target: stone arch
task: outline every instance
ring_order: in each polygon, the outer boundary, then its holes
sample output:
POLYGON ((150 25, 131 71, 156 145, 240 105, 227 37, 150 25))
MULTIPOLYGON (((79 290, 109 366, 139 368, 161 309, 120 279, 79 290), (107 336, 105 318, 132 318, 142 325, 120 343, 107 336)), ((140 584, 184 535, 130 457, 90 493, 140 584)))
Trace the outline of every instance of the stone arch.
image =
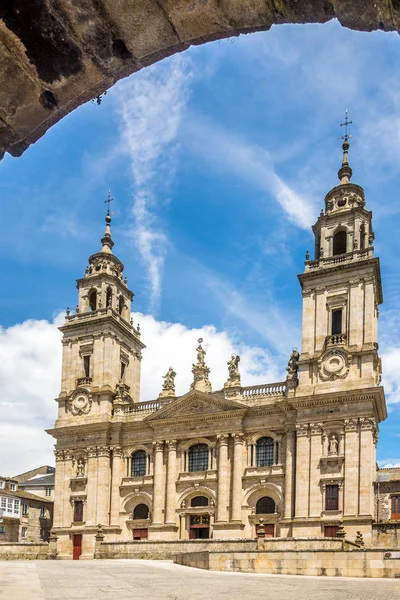
POLYGON ((255 484, 247 490, 245 495, 243 504, 250 508, 255 510, 256 504, 258 500, 264 496, 270 496, 275 502, 277 512, 282 512, 282 502, 283 500, 281 491, 277 485, 271 482, 263 484, 255 484))
POLYGON ((265 430, 265 431, 254 433, 249 440, 250 443, 256 444, 258 440, 264 437, 269 437, 278 442, 281 442, 283 436, 269 430, 265 430))
POLYGON ((152 498, 150 494, 144 491, 138 492, 133 492, 129 494, 122 500, 121 505, 121 511, 128 514, 132 514, 135 507, 140 504, 146 504, 149 509, 149 517, 151 518, 153 506, 152 503, 152 498))
POLYGON ((178 498, 178 506, 181 506, 182 501, 186 501, 188 507, 191 501, 193 497, 204 495, 209 499, 209 504, 215 503, 216 499, 216 495, 215 491, 210 488, 206 486, 199 486, 195 488, 192 487, 183 491, 178 498))
POLYGON ((207 438, 193 438, 191 439, 186 441, 180 444, 180 449, 183 451, 187 451, 191 448, 189 447, 199 444, 205 444, 210 447, 213 448, 216 446, 216 442, 212 441, 207 438))
POLYGON ((345 3, 334 0, 314 2, 307 0, 271 2, 253 2, 249 0, 238 0, 234 2, 214 3, 195 1, 189 5, 178 0, 170 0, 167 4, 152 0, 143 3, 129 2, 122 4, 110 2, 99 11, 95 0, 86 1, 84 19, 79 3, 70 3, 60 0, 55 8, 52 3, 10 3, 1 12, 3 35, 7 42, 7 48, 0 51, 0 57, 5 66, 0 81, 6 92, 0 106, 4 122, 0 137, 0 158, 7 152, 18 157, 54 124, 78 106, 101 95, 120 79, 175 53, 181 52, 191 46, 271 28, 272 24, 295 23, 324 23, 336 17, 344 27, 365 31, 380 30, 392 31, 399 29, 400 9, 392 3, 380 3, 378 9, 374 0, 365 0, 355 3, 345 3), (8 78, 10 72, 16 73, 16 77, 8 78))
POLYGON ((344 225, 339 225, 334 231, 332 235, 332 255, 334 256, 338 255, 343 254, 349 251, 349 228, 344 225))

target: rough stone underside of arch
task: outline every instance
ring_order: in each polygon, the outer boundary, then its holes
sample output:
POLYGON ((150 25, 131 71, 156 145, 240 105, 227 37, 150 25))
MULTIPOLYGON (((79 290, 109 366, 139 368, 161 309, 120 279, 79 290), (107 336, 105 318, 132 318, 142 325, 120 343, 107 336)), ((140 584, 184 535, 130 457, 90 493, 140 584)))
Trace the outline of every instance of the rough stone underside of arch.
POLYGON ((6 151, 18 157, 57 121, 83 103, 103 93, 120 79, 170 55, 185 50, 191 45, 251 32, 269 29, 273 24, 292 23, 322 23, 336 17, 342 25, 354 29, 368 31, 379 29, 400 31, 400 0, 57 0, 4 0, 0 4, 0 159, 6 151))

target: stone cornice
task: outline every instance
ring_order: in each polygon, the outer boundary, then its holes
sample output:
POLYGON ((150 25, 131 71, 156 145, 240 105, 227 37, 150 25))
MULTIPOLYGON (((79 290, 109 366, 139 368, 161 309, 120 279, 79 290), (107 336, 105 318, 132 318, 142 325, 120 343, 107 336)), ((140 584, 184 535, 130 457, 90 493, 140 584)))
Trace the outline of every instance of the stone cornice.
MULTIPOLYGON (((119 331, 121 336, 124 336, 130 340, 133 345, 138 346, 142 349, 146 347, 136 334, 132 330, 130 324, 119 317, 117 318, 115 314, 107 312, 109 309, 100 309, 95 316, 86 318, 85 314, 90 315, 94 313, 81 313, 81 318, 75 318, 68 320, 65 325, 58 328, 64 335, 68 333, 68 337, 74 334, 77 335, 84 335, 85 338, 96 335, 92 332, 83 334, 79 332, 87 329, 89 327, 93 329, 100 327, 101 331, 101 335, 104 335, 103 330, 105 324, 110 325, 119 331)), ((111 331, 106 333, 112 333, 111 331)))
MULTIPOLYGON (((380 267, 380 262, 378 257, 372 257, 364 260, 350 261, 346 263, 338 263, 331 266, 326 266, 311 271, 307 271, 298 275, 298 278, 302 287, 304 282, 320 278, 327 279, 327 275, 335 272, 352 269, 355 270, 368 265, 373 266, 377 285, 378 304, 383 303, 383 297, 380 267)), ((360 279, 364 279, 364 277, 360 275, 360 279)))

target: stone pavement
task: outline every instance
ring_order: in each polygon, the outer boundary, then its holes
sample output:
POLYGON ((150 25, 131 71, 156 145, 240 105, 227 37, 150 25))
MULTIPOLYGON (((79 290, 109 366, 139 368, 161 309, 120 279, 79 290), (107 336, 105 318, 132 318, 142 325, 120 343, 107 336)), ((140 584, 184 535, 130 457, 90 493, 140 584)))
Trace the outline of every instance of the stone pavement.
POLYGON ((121 560, 103 560, 99 561, 0 561, 0 600, 182 600, 243 600, 292 600, 400 600, 400 580, 378 579, 329 578, 210 572, 179 566, 167 561, 121 560))

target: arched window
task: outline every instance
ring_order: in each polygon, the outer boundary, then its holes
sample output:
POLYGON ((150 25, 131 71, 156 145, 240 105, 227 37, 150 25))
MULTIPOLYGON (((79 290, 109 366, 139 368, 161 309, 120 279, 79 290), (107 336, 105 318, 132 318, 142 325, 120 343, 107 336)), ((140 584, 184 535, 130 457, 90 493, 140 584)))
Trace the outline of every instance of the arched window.
POLYGON ((131 477, 140 477, 146 475, 146 466, 147 456, 145 450, 138 450, 132 454, 131 461, 131 477))
POLYGON ((333 240, 333 256, 343 254, 347 252, 347 235, 346 231, 339 231, 334 235, 333 240))
POLYGON ((97 293, 96 291, 92 291, 89 297, 89 303, 90 309, 91 311, 95 311, 97 307, 97 293))
POLYGON ((189 451, 189 472, 208 471, 208 446, 205 444, 198 444, 191 447, 189 451))
POLYGON ((207 506, 209 505, 209 501, 207 497, 203 496, 197 496, 191 499, 191 507, 207 506))
POLYGON ((123 312, 123 310, 125 305, 123 296, 119 296, 118 307, 118 311, 121 316, 123 312))
POLYGON ((149 509, 147 505, 143 504, 139 504, 134 508, 133 515, 133 519, 148 519, 149 517, 149 509))
POLYGON ((274 464, 274 442, 272 438, 268 437, 262 437, 257 441, 256 446, 256 466, 261 467, 270 466, 274 464))
POLYGON ((112 291, 110 287, 107 288, 106 297, 106 307, 111 307, 112 305, 112 291))
POLYGON ((259 499, 256 505, 256 514, 274 514, 275 512, 275 501, 270 497, 266 496, 259 499))

